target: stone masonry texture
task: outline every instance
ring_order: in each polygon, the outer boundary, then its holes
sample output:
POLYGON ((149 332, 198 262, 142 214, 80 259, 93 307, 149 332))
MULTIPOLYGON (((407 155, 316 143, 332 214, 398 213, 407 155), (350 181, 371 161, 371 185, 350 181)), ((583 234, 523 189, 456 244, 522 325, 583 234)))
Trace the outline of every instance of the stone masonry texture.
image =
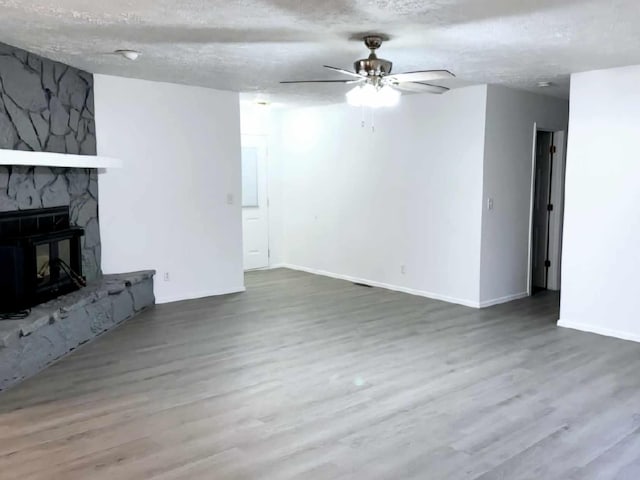
MULTIPOLYGON (((96 146, 92 74, 71 67, 4 44, 0 43, 0 149, 10 149, 72 154, 96 155, 96 146)), ((98 185, 96 169, 71 169, 40 167, 0 166, 0 212, 58 206, 69 206, 72 225, 85 228, 85 236, 82 241, 83 273, 91 281, 101 276, 101 248, 98 215, 98 185)))
POLYGON ((154 304, 153 283, 154 271, 142 271, 125 274, 107 275, 82 289, 33 308, 27 318, 20 320, 8 320, 0 321, 0 392, 37 373, 83 344, 112 329, 154 304))

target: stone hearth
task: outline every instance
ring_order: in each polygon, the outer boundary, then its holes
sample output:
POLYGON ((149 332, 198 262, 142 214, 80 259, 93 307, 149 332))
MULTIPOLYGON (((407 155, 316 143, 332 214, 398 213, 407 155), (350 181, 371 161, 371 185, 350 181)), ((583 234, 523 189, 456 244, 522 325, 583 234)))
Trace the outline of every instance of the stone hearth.
POLYGON ((0 391, 5 389, 35 374, 79 346, 93 339, 154 304, 153 283, 154 271, 144 271, 125 274, 107 275, 82 289, 33 308, 28 317, 20 320, 0 320, 0 391))

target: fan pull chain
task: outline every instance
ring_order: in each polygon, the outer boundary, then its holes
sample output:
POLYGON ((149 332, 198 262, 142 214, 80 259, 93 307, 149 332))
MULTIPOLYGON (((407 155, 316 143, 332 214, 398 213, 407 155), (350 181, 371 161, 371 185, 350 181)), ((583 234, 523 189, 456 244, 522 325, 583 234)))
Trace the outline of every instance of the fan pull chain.
POLYGON ((371 127, 372 133, 375 133, 375 109, 373 108, 371 108, 371 127))
POLYGON ((361 106, 361 127, 364 128, 366 124, 365 121, 365 107, 363 106, 361 106))

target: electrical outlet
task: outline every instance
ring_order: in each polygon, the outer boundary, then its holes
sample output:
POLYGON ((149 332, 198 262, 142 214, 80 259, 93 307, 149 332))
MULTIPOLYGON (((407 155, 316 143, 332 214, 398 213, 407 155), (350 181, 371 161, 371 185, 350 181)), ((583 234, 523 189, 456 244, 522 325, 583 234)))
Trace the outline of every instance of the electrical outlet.
POLYGON ((487 201, 487 210, 493 210, 494 206, 494 199, 492 198, 488 198, 487 201))
POLYGON ((229 205, 233 205, 234 203, 234 196, 232 193, 228 193, 226 197, 227 204, 229 205))
POLYGON ((164 280, 165 282, 169 282, 170 280, 170 276, 169 272, 165 272, 164 275, 164 280))
POLYGON ((401 265, 400 268, 400 272, 403 276, 406 272, 406 268, 405 265, 401 265))

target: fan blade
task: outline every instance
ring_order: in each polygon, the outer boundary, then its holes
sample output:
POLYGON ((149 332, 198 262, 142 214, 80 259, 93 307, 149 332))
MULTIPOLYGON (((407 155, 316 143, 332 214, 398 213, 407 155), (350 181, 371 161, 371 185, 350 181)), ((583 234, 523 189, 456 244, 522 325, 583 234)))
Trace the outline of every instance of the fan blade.
POLYGON ((444 79, 453 78, 456 76, 447 70, 432 70, 430 71, 424 71, 410 72, 388 75, 385 78, 393 82, 426 82, 444 79))
POLYGON ((432 85, 424 83, 414 82, 404 82, 397 84, 391 84, 392 87, 401 90, 418 93, 426 93, 441 94, 445 93, 451 89, 445 87, 432 85))
POLYGON ((278 83, 283 84, 290 84, 311 83, 336 83, 347 84, 356 83, 359 81, 357 80, 302 80, 300 81, 282 81, 278 83))
POLYGON ((323 67, 343 74, 351 76, 360 78, 364 78, 364 76, 357 73, 353 72, 343 69, 326 65, 323 67))

